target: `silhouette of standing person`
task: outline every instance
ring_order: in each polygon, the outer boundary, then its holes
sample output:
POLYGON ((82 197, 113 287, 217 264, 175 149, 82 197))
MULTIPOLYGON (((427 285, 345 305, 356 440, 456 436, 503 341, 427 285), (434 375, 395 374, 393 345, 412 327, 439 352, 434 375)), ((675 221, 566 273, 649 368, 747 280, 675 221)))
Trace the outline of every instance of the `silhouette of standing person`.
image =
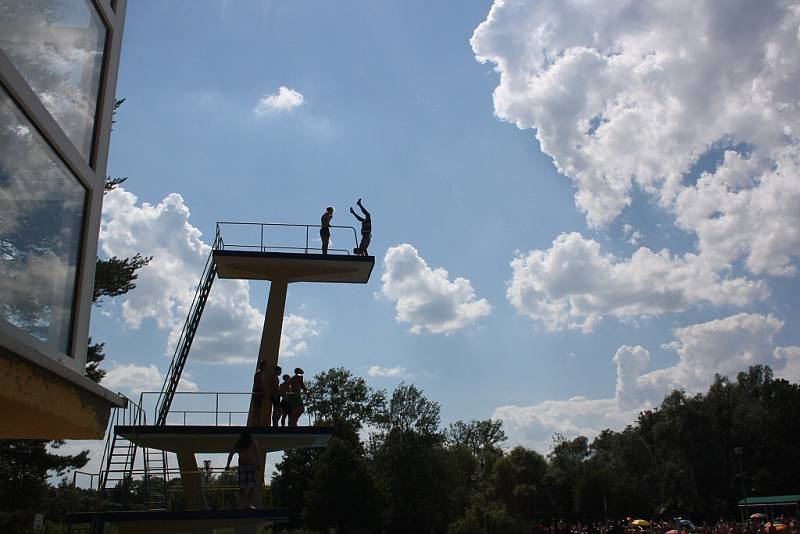
POLYGON ((289 374, 283 374, 283 381, 279 387, 280 394, 282 398, 281 403, 281 409, 280 426, 285 427, 287 422, 287 418, 291 412, 292 407, 290 402, 291 388, 290 380, 291 378, 289 374))
POLYGON ((289 381, 291 391, 289 396, 291 409, 289 417, 289 427, 296 427, 300 417, 304 411, 304 407, 302 395, 307 389, 304 383, 303 376, 304 372, 302 368, 297 368, 294 370, 295 374, 289 381))
POLYGON ((350 212, 361 224, 361 241, 358 248, 354 249, 354 254, 365 256, 369 254, 367 250, 371 240, 371 215, 363 206, 361 198, 358 198, 357 204, 364 216, 360 217, 351 206, 350 212))
POLYGON ((280 380, 282 369, 280 366, 275 366, 272 381, 272 389, 270 393, 270 401, 272 409, 272 426, 277 428, 282 413, 280 389, 280 380))
POLYGON ((258 486, 259 482, 257 475, 258 466, 260 465, 260 451, 257 443, 250 433, 249 429, 245 429, 235 444, 227 459, 226 470, 230 468, 230 465, 233 455, 238 453, 238 476, 240 504, 241 508, 255 508, 250 502, 255 490, 258 486))
POLYGON ((328 206, 324 212, 321 217, 321 222, 320 235, 322 242, 322 253, 327 256, 330 237, 330 223, 334 213, 334 207, 328 206))

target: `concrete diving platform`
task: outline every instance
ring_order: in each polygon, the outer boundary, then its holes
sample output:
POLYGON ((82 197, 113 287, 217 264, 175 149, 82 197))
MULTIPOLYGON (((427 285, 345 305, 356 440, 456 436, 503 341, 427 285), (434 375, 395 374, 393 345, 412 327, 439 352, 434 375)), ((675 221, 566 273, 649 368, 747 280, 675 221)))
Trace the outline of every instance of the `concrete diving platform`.
POLYGON ((353 283, 367 284, 374 266, 375 260, 374 256, 362 256, 338 254, 327 254, 260 251, 224 250, 214 250, 213 255, 218 277, 222 279, 281 280, 291 283, 299 282, 353 283))
MULTIPOLYGON (((141 425, 139 426, 117 426, 114 432, 138 446, 178 453, 229 453, 244 429, 248 427, 240 426, 183 426, 161 425, 141 425)), ((326 447, 332 436, 334 429, 327 427, 249 427, 251 433, 256 440, 262 453, 279 451, 298 448, 321 448, 326 447)))

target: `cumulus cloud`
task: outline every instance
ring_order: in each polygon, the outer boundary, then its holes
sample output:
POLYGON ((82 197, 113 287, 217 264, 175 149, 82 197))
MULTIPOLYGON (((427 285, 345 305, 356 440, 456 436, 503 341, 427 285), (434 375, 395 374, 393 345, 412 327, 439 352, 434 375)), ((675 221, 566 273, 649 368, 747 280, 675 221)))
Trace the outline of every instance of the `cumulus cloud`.
POLYGON ((308 350, 307 342, 307 338, 319 335, 317 321, 294 314, 289 314, 284 317, 283 324, 280 347, 280 355, 288 357, 295 356, 308 350))
POLYGON ((396 321, 412 324, 411 332, 417 334, 425 330, 429 332, 449 334, 465 327, 490 313, 491 307, 487 300, 477 298, 469 280, 458 276, 451 282, 447 271, 442 268, 432 269, 411 244, 402 244, 389 248, 384 258, 384 268, 382 276, 382 294, 395 302, 396 321))
POLYGON ((721 277, 698 255, 671 256, 667 250, 656 252, 642 246, 628 259, 618 258, 611 254, 604 254, 596 241, 584 238, 580 233, 562 234, 554 240, 550 249, 533 251, 519 255, 511 262, 512 276, 506 294, 509 301, 518 311, 550 330, 578 329, 589 333, 606 315, 623 320, 632 320, 685 310, 699 303, 743 306, 768 296, 768 287, 761 281, 755 282, 745 278, 721 277))
POLYGON ((254 110, 256 117, 262 117, 276 111, 289 111, 304 104, 305 100, 304 96, 299 92, 293 89, 283 86, 281 86, 276 93, 266 94, 260 98, 254 110))
POLYGON ((383 367, 374 365, 367 368, 367 372, 370 377, 399 378, 407 378, 406 367, 383 367))
MULTIPOLYGON (((202 268, 211 249, 203 240, 201 232, 189 222, 190 212, 180 195, 172 193, 155 205, 146 203, 138 204, 136 196, 121 187, 106 194, 100 234, 102 252, 109 256, 128 257, 138 252, 153 256, 153 260, 139 271, 136 289, 122 297, 122 318, 127 326, 136 329, 146 320, 153 320, 157 327, 170 330, 164 353, 172 355, 192 301, 202 268)), ((249 283, 244 280, 227 280, 217 279, 213 286, 192 346, 191 360, 212 363, 255 363, 265 316, 249 303, 249 283)), ((282 355, 295 355, 307 350, 307 339, 318 334, 315 321, 296 315, 285 316, 281 344, 282 355)))
MULTIPOLYGON (((143 391, 160 391, 165 378, 155 365, 140 366, 131 363, 124 365, 116 365, 108 371, 102 382, 103 386, 124 393, 137 394, 143 391)), ((190 380, 185 372, 179 382, 178 391, 198 391, 198 385, 190 380)))
POLYGON ((676 209, 678 226, 697 233, 699 250, 712 264, 723 267, 741 256, 745 258, 745 265, 752 273, 776 275, 791 275, 797 271, 792 259, 797 258, 800 250, 800 232, 795 231, 800 225, 800 151, 792 148, 778 151, 774 158, 747 157, 733 151, 725 152, 722 164, 712 173, 703 173, 695 185, 685 189, 677 196, 676 209))
POLYGON ((485 21, 477 27, 470 42, 479 61, 492 63, 501 77, 493 96, 496 115, 523 129, 533 129, 543 151, 552 157, 557 169, 576 184, 576 203, 593 227, 609 225, 630 203, 636 188, 657 197, 661 206, 678 214, 682 227, 698 234, 701 250, 723 261, 742 254, 753 272, 783 274, 793 270, 789 260, 797 257, 797 224, 800 211, 796 166, 800 147, 800 92, 800 56, 797 52, 800 9, 792 2, 665 0, 643 3, 616 1, 507 0, 495 2, 485 21), (697 162, 726 148, 734 149, 747 166, 728 156, 720 169, 698 185, 690 185, 697 162), (715 235, 733 228, 741 235, 715 242, 715 235), (771 216, 750 224, 765 211, 771 216))
POLYGON ((503 419, 514 442, 526 443, 546 452, 552 433, 559 432, 571 437, 580 434, 593 437, 606 428, 618 430, 631 423, 639 412, 659 405, 666 393, 679 388, 690 394, 705 392, 717 373, 730 378, 753 365, 770 365, 777 376, 796 381, 800 374, 800 347, 794 346, 785 347, 775 346, 774 339, 785 323, 772 315, 740 313, 720 319, 675 329, 675 340, 663 347, 675 351, 680 359, 674 366, 648 371, 651 363, 650 351, 640 346, 621 346, 612 357, 618 374, 613 397, 593 399, 580 396, 564 400, 549 400, 529 406, 502 406, 495 409, 494 416, 503 419))

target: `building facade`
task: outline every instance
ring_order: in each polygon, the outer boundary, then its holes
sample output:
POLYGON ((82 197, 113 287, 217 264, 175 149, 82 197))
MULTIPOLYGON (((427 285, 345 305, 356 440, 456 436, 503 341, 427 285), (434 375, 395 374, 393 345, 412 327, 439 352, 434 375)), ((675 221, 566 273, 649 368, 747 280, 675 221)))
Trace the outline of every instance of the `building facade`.
POLYGON ((125 400, 84 376, 99 229, 126 0, 0 0, 0 438, 102 438, 112 406, 123 406, 125 400))

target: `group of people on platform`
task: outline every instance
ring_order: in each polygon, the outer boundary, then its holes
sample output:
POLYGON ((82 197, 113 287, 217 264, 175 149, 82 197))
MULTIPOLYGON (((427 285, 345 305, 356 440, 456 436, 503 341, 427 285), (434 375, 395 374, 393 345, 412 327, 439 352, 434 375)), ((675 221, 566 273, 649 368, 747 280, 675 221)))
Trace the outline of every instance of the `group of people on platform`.
MULTIPOLYGON (((272 385, 269 396, 269 400, 271 408, 271 423, 273 427, 284 426, 295 427, 305 410, 302 395, 307 389, 303 379, 304 372, 302 368, 295 368, 293 376, 282 374, 281 366, 275 366, 270 381, 272 385)), ((259 362, 257 365, 252 392, 253 392, 253 407, 250 411, 250 415, 248 419, 248 426, 259 426, 260 417, 265 411, 265 396, 267 381, 264 376, 263 369, 263 362, 259 362)))
MULTIPOLYGON (((267 383, 263 371, 263 362, 259 362, 256 367, 252 395, 252 404, 246 427, 234 445, 227 459, 226 469, 230 468, 233 456, 238 453, 238 474, 240 507, 245 508, 255 508, 253 501, 258 494, 257 489, 262 482, 258 470, 263 469, 260 448, 251 431, 252 427, 260 426, 259 420, 265 416, 265 395, 267 383)), ((272 387, 269 397, 270 405, 272 410, 271 421, 273 427, 282 426, 296 427, 304 409, 302 394, 307 391, 303 378, 303 368, 295 368, 293 376, 282 374, 281 366, 275 366, 271 379, 272 387)))
MULTIPOLYGON (((358 246, 353 249, 354 254, 364 256, 368 256, 368 249, 371 239, 371 215, 362 204, 362 200, 360 197, 356 204, 360 209, 363 216, 359 216, 351 206, 350 212, 361 224, 361 240, 358 246)), ((320 237, 322 242, 322 253, 327 255, 329 246, 331 222, 335 211, 332 206, 328 206, 321 217, 320 237)))

